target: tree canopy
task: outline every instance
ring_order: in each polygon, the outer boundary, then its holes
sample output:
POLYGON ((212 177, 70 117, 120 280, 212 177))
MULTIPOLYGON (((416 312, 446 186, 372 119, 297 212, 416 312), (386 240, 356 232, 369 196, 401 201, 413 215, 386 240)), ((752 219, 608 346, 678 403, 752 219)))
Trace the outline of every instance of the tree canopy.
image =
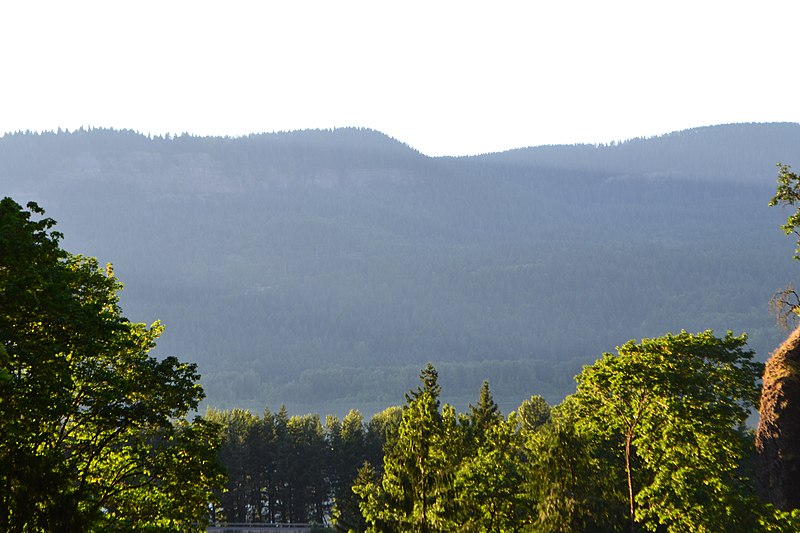
MULTIPOLYGON (((800 201, 800 176, 796 173, 791 171, 791 166, 783 164, 778 164, 778 184, 775 194, 768 204, 771 206, 796 206, 800 201)), ((785 224, 781 225, 781 229, 788 235, 794 234, 797 238, 797 247, 794 254, 794 259, 800 260, 800 224, 800 211, 794 211, 787 219, 785 224)))
POLYGON ((55 224, 35 202, 25 209, 8 197, 0 201, 0 466, 0 529, 7 531, 126 531, 172 529, 201 530, 207 503, 222 478, 213 456, 217 430, 200 418, 186 419, 203 396, 196 367, 170 356, 160 360, 148 355, 163 328, 157 321, 149 326, 132 323, 122 316, 117 293, 123 288, 110 267, 101 268, 96 259, 68 253, 60 247, 61 234, 53 229, 55 224))
POLYGON ((624 468, 631 531, 639 524, 651 530, 666 526, 667 531, 728 531, 734 525, 741 527, 744 516, 734 522, 733 517, 744 508, 741 487, 747 484, 741 479, 740 466, 745 454, 745 440, 740 430, 753 407, 758 404, 760 390, 758 383, 764 366, 752 361, 754 353, 745 348, 746 336, 734 337, 730 332, 721 339, 707 331, 696 334, 682 333, 638 342, 631 341, 618 348, 618 355, 606 354, 577 377, 578 385, 574 401, 581 415, 578 422, 586 433, 598 435, 608 446, 617 448, 619 461, 624 468))

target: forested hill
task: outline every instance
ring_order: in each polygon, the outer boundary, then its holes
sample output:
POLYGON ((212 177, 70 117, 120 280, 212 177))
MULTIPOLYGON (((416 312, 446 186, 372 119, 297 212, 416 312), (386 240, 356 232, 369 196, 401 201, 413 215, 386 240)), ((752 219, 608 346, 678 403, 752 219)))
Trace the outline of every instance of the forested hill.
POLYGON ((649 179, 700 179, 733 182, 762 183, 765 175, 772 175, 775 161, 783 161, 788 157, 797 157, 797 148, 800 137, 800 127, 795 123, 777 123, 773 124, 740 124, 695 128, 650 138, 640 138, 607 145, 547 146, 517 149, 501 153, 478 156, 474 160, 511 164, 521 166, 600 172, 618 179, 644 178, 649 179))
POLYGON ((355 406, 367 413, 402 401, 424 363, 432 360, 440 371, 444 400, 462 405, 475 399, 482 380, 487 377, 504 412, 536 393, 555 401, 573 389, 572 377, 580 367, 626 340, 686 329, 746 332, 762 360, 783 335, 767 312, 771 293, 796 278, 798 264, 791 261, 792 242, 777 229, 786 214, 766 206, 775 189, 776 162, 800 165, 800 124, 750 124, 707 127, 601 146, 548 146, 473 157, 430 158, 376 131, 353 129, 262 134, 239 138, 149 137, 134 132, 102 130, 8 134, 0 139, 0 193, 23 203, 35 199, 58 223, 67 249, 111 262, 126 287, 121 300, 127 317, 140 322, 161 319, 168 327, 157 352, 199 362, 210 405, 257 409, 286 403, 291 412, 341 413, 355 406))

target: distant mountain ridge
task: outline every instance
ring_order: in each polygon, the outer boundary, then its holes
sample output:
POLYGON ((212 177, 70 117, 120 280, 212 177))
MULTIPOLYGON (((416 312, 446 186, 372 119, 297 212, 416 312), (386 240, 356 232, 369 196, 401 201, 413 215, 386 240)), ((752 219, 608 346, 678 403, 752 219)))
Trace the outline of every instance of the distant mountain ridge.
POLYGON ((637 138, 606 145, 560 145, 525 148, 473 157, 478 160, 505 163, 529 167, 542 167, 611 173, 626 177, 715 179, 748 182, 763 182, 766 176, 772 178, 775 162, 797 157, 797 147, 800 143, 800 123, 764 123, 731 124, 694 128, 647 138, 637 138))
MULTIPOLYGON (((256 134, 240 138, 198 137, 188 135, 150 138, 136 132, 99 129, 77 131, 69 133, 24 133, 8 134, 0 139, 0 168, 4 174, 23 173, 26 179, 46 180, 63 177, 70 173, 86 179, 99 178, 106 180, 121 178, 131 181, 148 173, 161 173, 173 177, 181 171, 192 177, 200 177, 200 172, 213 175, 219 181, 244 185, 255 177, 260 181, 289 174, 294 177, 307 178, 321 172, 336 172, 387 167, 401 169, 424 157, 404 144, 376 131, 346 128, 335 130, 311 130, 299 132, 256 134), (43 151, 48 156, 41 158, 25 157, 35 151, 43 151), (114 175, 100 176, 97 171, 113 169, 114 175)), ((184 179, 182 184, 191 186, 193 182, 184 179)))
POLYGON ((131 131, 83 130, 67 133, 16 133, 0 137, 0 195, 39 202, 58 223, 68 249, 110 261, 126 287, 121 299, 126 314, 135 321, 163 320, 168 328, 157 350, 199 362, 210 405, 259 409, 285 403, 294 411, 340 412, 357 406, 367 413, 401 401, 427 360, 439 366, 445 400, 463 405, 474 400, 483 378, 489 378, 496 398, 506 412, 534 393, 556 401, 572 389, 572 375, 583 365, 626 340, 684 328, 747 331, 762 360, 783 336, 766 312, 771 293, 793 279, 797 266, 791 259, 792 245, 777 228, 786 215, 766 205, 775 188, 775 162, 800 165, 800 124, 716 125, 609 145, 546 146, 471 157, 428 157, 377 131, 352 128, 252 135, 240 138, 148 137, 131 131))

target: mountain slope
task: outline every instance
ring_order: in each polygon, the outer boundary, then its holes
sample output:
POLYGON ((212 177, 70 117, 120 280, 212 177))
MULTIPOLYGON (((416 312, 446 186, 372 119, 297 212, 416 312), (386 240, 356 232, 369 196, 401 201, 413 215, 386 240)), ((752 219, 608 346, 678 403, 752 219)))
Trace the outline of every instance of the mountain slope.
POLYGON ((261 408, 283 402, 296 411, 342 412, 354 406, 370 412, 400 401, 426 360, 438 364, 446 400, 462 404, 473 400, 486 376, 505 412, 533 393, 555 400, 572 390, 572 375, 584 364, 624 341, 685 328, 747 331, 762 359, 782 335, 766 313, 771 292, 793 278, 792 246, 777 228, 785 214, 765 206, 775 187, 775 163, 800 155, 800 124, 751 124, 703 128, 608 146, 540 147, 470 158, 429 158, 378 132, 352 129, 256 135, 243 138, 149 138, 132 132, 99 130, 54 134, 14 134, 0 138, 0 192, 23 202, 36 199, 58 223, 68 249, 112 261, 126 286, 122 307, 133 321, 163 320, 168 328, 158 351, 198 362, 211 405, 261 408))

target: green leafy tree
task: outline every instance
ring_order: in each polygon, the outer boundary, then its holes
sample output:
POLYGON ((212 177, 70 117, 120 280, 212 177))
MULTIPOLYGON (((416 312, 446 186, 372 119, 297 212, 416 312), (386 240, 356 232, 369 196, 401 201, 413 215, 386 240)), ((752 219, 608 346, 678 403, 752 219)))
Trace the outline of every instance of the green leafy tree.
POLYGON ((130 324, 121 314, 117 293, 122 288, 110 267, 102 270, 95 259, 69 254, 58 246, 62 236, 52 229, 56 222, 49 218, 33 219, 44 212, 32 202, 26 211, 9 197, 0 201, 0 369, 0 492, 0 531, 26 531, 201 530, 206 507, 222 478, 214 460, 215 429, 200 419, 185 420, 203 396, 195 365, 182 363, 172 356, 159 360, 148 355, 161 331, 161 325, 130 324))
POLYGON ((616 481, 622 471, 616 464, 607 444, 590 433, 581 432, 577 426, 577 416, 573 397, 569 397, 561 404, 552 409, 550 420, 531 431, 523 431, 528 461, 527 479, 530 505, 535 508, 535 532, 548 533, 618 532, 624 530, 626 521, 624 489, 616 481))
MULTIPOLYGON (((383 471, 384 457, 384 449, 391 449, 397 437, 403 414, 403 408, 399 406, 392 406, 374 415, 366 426, 364 436, 364 460, 358 469, 349 489, 350 494, 342 495, 338 493, 332 516, 337 531, 347 531, 364 532, 369 530, 376 531, 393 531, 393 525, 380 519, 378 510, 389 504, 388 500, 380 485, 380 478, 383 471)), ((343 435, 347 424, 343 423, 343 435)))
POLYGON ((403 530, 396 520, 395 513, 391 512, 389 507, 395 504, 381 486, 381 476, 369 462, 365 462, 358 471, 351 490, 357 495, 361 519, 351 519, 348 523, 346 515, 338 513, 334 516, 337 525, 337 529, 347 527, 346 531, 353 531, 375 533, 399 533, 403 530))
POLYGON ((527 431, 534 431, 551 420, 551 407, 541 396, 535 395, 523 401, 517 411, 519 423, 522 430, 527 431))
MULTIPOLYGON (((778 164, 779 171, 777 180, 778 182, 776 193, 769 203, 770 206, 796 206, 800 201, 800 175, 791 171, 791 167, 784 164, 778 164)), ((797 247, 794 254, 794 259, 800 260, 800 222, 800 210, 797 210, 789 216, 785 224, 781 225, 781 229, 788 235, 794 234, 797 238, 797 247)))
MULTIPOLYGON (((791 171, 791 167, 784 164, 778 164, 778 173, 776 194, 769 202, 769 206, 796 207, 800 202, 800 175, 791 171)), ((788 329, 791 321, 800 315, 800 296, 790 283, 784 288, 776 291, 770 302, 770 308, 775 315, 779 324, 788 329)), ((787 235, 793 235, 797 238, 794 259, 800 261, 800 209, 796 208, 795 210, 780 227, 787 235)))
POLYGON ((517 430, 518 422, 515 413, 511 413, 507 421, 494 422, 488 426, 477 450, 463 460, 457 471, 454 483, 454 494, 459 512, 458 523, 465 531, 510 532, 520 531, 532 523, 532 510, 526 488, 526 465, 522 437, 517 430))
POLYGON ((670 532, 716 532, 742 530, 751 514, 752 493, 748 480, 742 479, 739 470, 747 444, 740 429, 759 397, 758 382, 763 366, 752 361, 753 353, 745 348, 746 336, 734 337, 730 332, 722 339, 707 331, 697 334, 682 333, 637 342, 631 341, 618 348, 618 355, 607 354, 580 374, 574 401, 579 413, 577 423, 581 431, 604 438, 612 446, 619 446, 619 459, 624 467, 629 520, 632 530, 642 527, 652 530, 663 528, 670 532))

